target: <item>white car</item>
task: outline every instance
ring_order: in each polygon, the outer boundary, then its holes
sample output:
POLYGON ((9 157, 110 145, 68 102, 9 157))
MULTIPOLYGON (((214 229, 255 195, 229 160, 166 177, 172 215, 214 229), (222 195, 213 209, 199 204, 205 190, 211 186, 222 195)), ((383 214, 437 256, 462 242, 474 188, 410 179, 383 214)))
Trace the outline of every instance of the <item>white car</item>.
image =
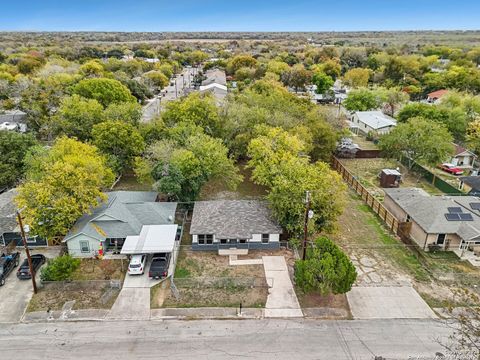
POLYGON ((131 275, 140 275, 144 274, 146 265, 147 255, 145 254, 141 254, 137 255, 132 255, 128 268, 128 274, 131 275))

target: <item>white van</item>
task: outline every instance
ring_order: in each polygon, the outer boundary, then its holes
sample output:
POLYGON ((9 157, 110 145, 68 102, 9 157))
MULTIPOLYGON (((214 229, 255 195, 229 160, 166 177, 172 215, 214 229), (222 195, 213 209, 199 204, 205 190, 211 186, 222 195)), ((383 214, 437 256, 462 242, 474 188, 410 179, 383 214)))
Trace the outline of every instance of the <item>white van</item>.
POLYGON ((136 255, 132 255, 128 268, 128 274, 131 275, 140 275, 144 274, 146 265, 147 255, 145 254, 140 254, 136 255))

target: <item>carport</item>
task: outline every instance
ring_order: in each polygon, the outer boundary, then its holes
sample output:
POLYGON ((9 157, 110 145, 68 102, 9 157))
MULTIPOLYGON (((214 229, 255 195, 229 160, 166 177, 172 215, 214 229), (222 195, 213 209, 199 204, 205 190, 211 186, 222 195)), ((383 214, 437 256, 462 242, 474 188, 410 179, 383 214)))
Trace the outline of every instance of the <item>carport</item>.
POLYGON ((121 254, 129 255, 138 254, 169 253, 173 253, 175 245, 175 237, 176 239, 178 224, 168 224, 166 225, 144 225, 141 230, 140 234, 137 236, 127 236, 121 250, 121 254))

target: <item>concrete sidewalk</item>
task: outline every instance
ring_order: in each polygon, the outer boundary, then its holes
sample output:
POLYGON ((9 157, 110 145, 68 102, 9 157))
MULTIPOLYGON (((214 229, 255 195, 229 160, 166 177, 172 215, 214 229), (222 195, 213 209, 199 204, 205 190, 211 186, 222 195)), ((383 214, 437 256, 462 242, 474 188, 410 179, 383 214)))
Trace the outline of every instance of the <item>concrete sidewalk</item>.
POLYGON ((262 256, 265 274, 269 288, 269 292, 265 308, 265 317, 304 317, 290 279, 286 262, 284 256, 262 256))
POLYGON ((150 319, 153 320, 178 319, 259 319, 264 317, 264 309, 254 308, 242 308, 242 312, 239 314, 239 308, 163 308, 161 309, 152 309, 150 319))
POLYGON ((435 314, 415 290, 410 286, 395 286, 387 287, 381 286, 377 287, 374 286, 370 287, 353 287, 351 291, 346 294, 349 302, 352 315, 355 319, 427 319, 436 318, 435 314))

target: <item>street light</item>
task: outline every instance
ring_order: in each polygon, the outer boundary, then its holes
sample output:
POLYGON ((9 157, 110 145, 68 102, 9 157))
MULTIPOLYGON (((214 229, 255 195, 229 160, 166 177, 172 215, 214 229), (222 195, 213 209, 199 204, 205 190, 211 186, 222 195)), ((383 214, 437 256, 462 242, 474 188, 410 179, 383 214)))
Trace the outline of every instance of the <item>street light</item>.
MULTIPOLYGON (((36 283, 35 276, 36 275, 34 271, 30 254, 29 249, 27 244, 27 240, 24 227, 23 224, 21 214, 22 209, 16 211, 17 216, 17 220, 20 228, 22 238, 28 262, 30 272, 31 276, 34 294, 38 293, 37 292, 37 287, 36 283)), ((28 224, 27 227, 27 232, 29 229, 28 224)))

